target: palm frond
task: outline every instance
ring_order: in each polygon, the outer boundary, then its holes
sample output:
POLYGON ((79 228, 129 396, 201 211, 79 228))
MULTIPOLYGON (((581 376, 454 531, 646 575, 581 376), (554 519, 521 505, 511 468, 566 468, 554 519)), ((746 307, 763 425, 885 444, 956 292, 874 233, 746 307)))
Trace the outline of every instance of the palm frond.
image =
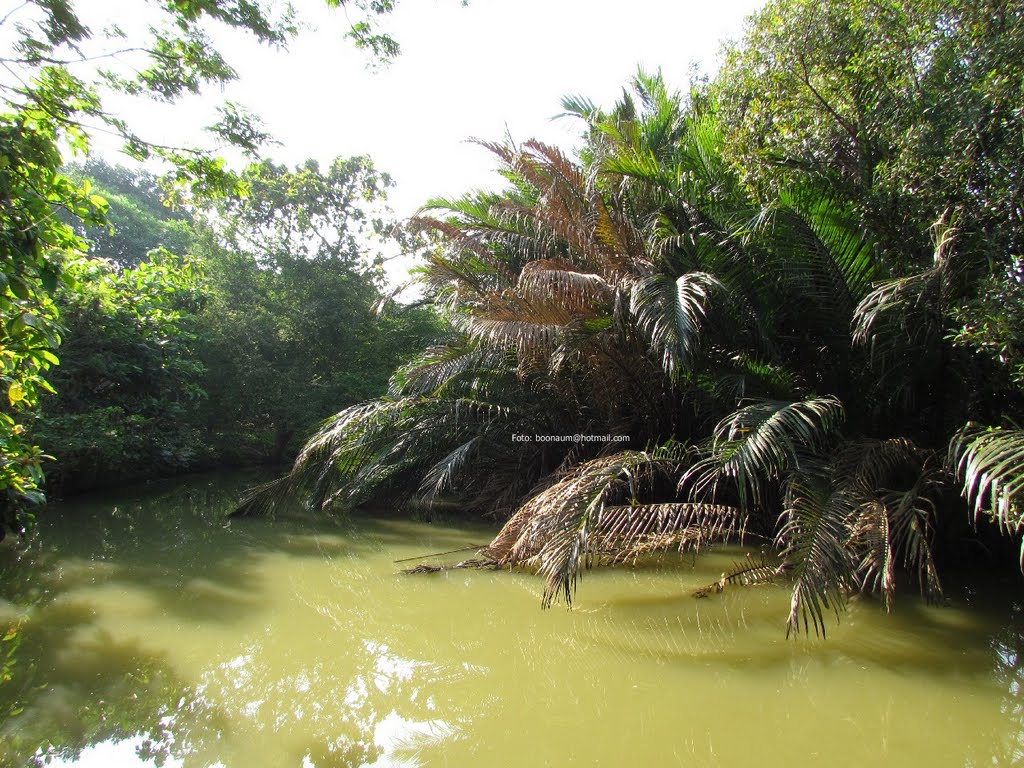
POLYGON ((478 450, 482 438, 478 434, 457 447, 441 459, 424 474, 419 487, 419 495, 429 505, 441 493, 452 486, 455 477, 464 470, 471 456, 478 450))
POLYGON ((415 358, 394 373, 389 384, 389 393, 392 397, 421 396, 436 393, 442 388, 456 380, 469 377, 477 379, 486 372, 506 368, 511 370, 512 365, 506 361, 502 350, 479 344, 473 344, 468 338, 456 338, 446 343, 428 347, 415 358))
POLYGON ((832 611, 838 619, 847 599, 847 593, 855 582, 856 568, 847 544, 858 507, 856 500, 845 490, 836 488, 827 478, 808 473, 790 481, 786 508, 780 518, 783 522, 779 530, 776 542, 781 550, 781 556, 794 580, 789 615, 787 619, 787 635, 803 631, 809 634, 811 626, 817 635, 826 635, 825 612, 832 611))
POLYGON ((894 550, 902 553, 904 564, 916 571, 922 595, 931 601, 941 599, 943 592, 933 552, 935 507, 929 496, 933 493, 937 483, 932 473, 926 470, 919 475, 910 488, 900 491, 889 491, 882 496, 890 519, 891 540, 894 550))
POLYGON ((720 484, 727 481, 737 494, 740 508, 747 512, 754 505, 765 506, 769 487, 779 482, 784 472, 799 467, 801 455, 819 453, 843 418, 843 405, 834 397, 827 396, 799 401, 757 401, 742 407, 715 426, 709 456, 695 465, 681 478, 680 487, 691 485, 698 496, 717 499, 720 484))
POLYGON ((675 378, 691 365, 699 350, 708 313, 712 292, 716 290, 727 292, 724 285, 711 274, 700 272, 691 272, 674 279, 662 273, 641 279, 634 283, 630 298, 630 310, 653 350, 661 355, 663 368, 670 377, 675 378))
POLYGON ((785 563, 773 562, 766 557, 755 559, 749 555, 747 560, 737 562, 717 580, 694 590, 692 596, 698 598, 705 598, 714 593, 722 593, 727 585, 754 586, 764 584, 773 583, 785 573, 785 563))
POLYGON ((705 542, 724 541, 743 534, 739 510, 732 506, 686 502, 671 502, 667 503, 608 506, 604 508, 594 537, 593 548, 614 563, 619 563, 634 560, 639 556, 657 551, 699 549, 705 542))
MULTIPOLYGON (((968 424, 951 440, 947 461, 954 469, 957 479, 963 483, 963 494, 973 509, 976 520, 985 513, 1006 535, 1019 535, 1024 529, 1024 437, 1024 430, 968 424)), ((1021 566, 1024 570, 1024 544, 1021 546, 1021 566)))
POLYGON ((534 565, 545 579, 544 606, 549 606, 560 595, 570 604, 581 571, 603 557, 638 554, 643 546, 683 546, 705 540, 713 531, 735 530, 735 510, 722 506, 693 504, 637 505, 637 496, 658 475, 671 476, 686 455, 685 449, 669 447, 651 452, 625 451, 590 460, 574 468, 561 479, 538 493, 520 507, 483 553, 503 565, 534 565), (693 529, 685 538, 679 531, 693 529))
POLYGON ((888 510, 882 502, 874 500, 862 504, 851 532, 851 542, 862 552, 860 560, 857 565, 857 571, 860 575, 860 586, 862 590, 880 592, 886 612, 891 612, 895 593, 895 557, 888 510))
POLYGON ((590 314, 596 306, 610 304, 614 295, 614 289, 600 274, 579 272, 565 260, 534 260, 523 267, 518 280, 518 292, 530 302, 544 302, 556 305, 573 315, 583 313, 590 314))

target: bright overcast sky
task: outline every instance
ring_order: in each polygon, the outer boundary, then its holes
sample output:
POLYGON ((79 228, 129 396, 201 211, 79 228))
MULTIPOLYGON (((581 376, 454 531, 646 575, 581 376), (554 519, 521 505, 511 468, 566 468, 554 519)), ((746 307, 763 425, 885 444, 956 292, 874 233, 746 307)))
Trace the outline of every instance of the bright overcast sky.
MULTIPOLYGON (((292 165, 312 156, 325 164, 338 155, 367 154, 398 182, 390 201, 398 215, 410 215, 431 196, 450 196, 494 183, 492 159, 484 149, 465 142, 470 136, 500 141, 508 131, 516 141, 535 137, 571 148, 580 126, 570 120, 552 121, 565 94, 581 94, 603 106, 612 104, 639 65, 652 71, 660 67, 671 85, 685 89, 693 63, 703 72, 713 72, 722 40, 740 35, 743 19, 763 3, 759 0, 675 0, 633 0, 629 3, 604 3, 593 0, 472 0, 465 8, 456 0, 402 0, 386 26, 402 45, 402 53, 390 67, 374 73, 366 68, 367 56, 341 37, 346 27, 345 11, 329 11, 321 0, 298 0, 299 17, 311 27, 283 53, 230 37, 217 43, 241 77, 222 94, 258 113, 281 145, 268 149, 269 156, 292 165)), ((166 111, 147 109, 148 126, 137 114, 128 116, 147 138, 155 131, 175 143, 213 120, 209 111, 185 105, 166 111)), ((120 20, 138 8, 138 0, 104 1, 105 10, 121 6, 120 20)))

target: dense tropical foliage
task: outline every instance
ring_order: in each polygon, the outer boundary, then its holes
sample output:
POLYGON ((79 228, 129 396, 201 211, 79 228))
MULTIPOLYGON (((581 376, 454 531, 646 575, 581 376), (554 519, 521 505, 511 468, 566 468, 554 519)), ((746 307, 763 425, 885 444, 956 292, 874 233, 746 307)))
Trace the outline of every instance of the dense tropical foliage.
POLYGON ((682 97, 655 75, 639 74, 622 100, 607 111, 575 96, 563 105, 585 128, 577 157, 542 143, 485 143, 509 183, 501 191, 430 202, 417 224, 439 242, 418 275, 425 293, 448 321, 447 336, 393 375, 388 395, 339 412, 307 443, 289 476, 255 494, 242 509, 265 510, 297 491, 318 507, 358 503, 374 495, 431 503, 444 496, 508 522, 483 555, 493 564, 534 566, 547 580, 545 603, 572 594, 583 568, 664 548, 689 548, 744 536, 764 542, 776 563, 755 575, 788 578, 793 588, 788 630, 821 632, 854 591, 877 592, 891 608, 900 569, 909 572, 927 597, 941 597, 940 564, 964 554, 968 522, 1020 533, 1023 468, 1019 350, 1023 69, 1024 19, 1016 4, 984 0, 960 10, 922 0, 848 4, 781 0, 754 17, 716 80, 682 97))
POLYGON ((211 210, 164 216, 154 205, 156 178, 95 162, 89 168, 96 178, 122 180, 116 195, 99 182, 95 187, 108 201, 108 219, 132 223, 123 230, 83 231, 96 257, 71 261, 63 269, 73 284, 55 291, 62 332, 61 363, 48 377, 54 391, 44 397, 27 433, 55 457, 47 464, 47 489, 65 493, 217 466, 277 462, 296 452, 292 440, 311 431, 340 405, 357 402, 385 391, 389 373, 436 331, 433 316, 423 309, 374 311, 383 297, 378 259, 372 252, 393 238, 383 201, 387 178, 377 173, 365 158, 337 159, 327 175, 310 161, 294 171, 264 163, 252 165, 241 177, 259 193, 249 197, 227 196, 211 210), (304 254, 286 233, 298 240, 305 227, 321 233, 316 254, 304 254), (280 191, 274 198, 262 187, 270 178, 280 191))
MULTIPOLYGON (((22 529, 43 497, 42 488, 44 452, 28 437, 26 416, 34 411, 40 392, 52 390, 45 373, 59 361, 55 353, 61 339, 53 297, 60 283, 72 290, 73 278, 65 266, 86 249, 80 230, 105 227, 107 200, 92 192, 90 180, 75 169, 63 172, 64 154, 87 155, 92 135, 100 131, 122 138, 126 154, 138 160, 160 158, 173 166, 172 182, 204 196, 243 191, 219 154, 212 149, 165 146, 138 136, 124 118, 107 110, 105 101, 110 95, 147 98, 167 103, 236 78, 236 73, 211 43, 210 24, 242 31, 269 46, 284 47, 298 32, 293 9, 278 10, 270 3, 205 0, 139 4, 141 31, 126 32, 119 23, 96 28, 66 0, 30 0, 5 13, 0 22, 8 47, 0 55, 5 77, 0 86, 0 377, 5 396, 0 405, 0 533, 22 529)), ((382 60, 398 54, 398 44, 374 25, 374 17, 391 12, 395 2, 327 0, 329 7, 351 6, 358 10, 346 34, 382 60)), ((208 130, 223 142, 254 156, 269 138, 258 121, 241 106, 228 102, 219 109, 219 118, 208 130)), ((153 214, 144 208, 126 214, 128 223, 153 214)))

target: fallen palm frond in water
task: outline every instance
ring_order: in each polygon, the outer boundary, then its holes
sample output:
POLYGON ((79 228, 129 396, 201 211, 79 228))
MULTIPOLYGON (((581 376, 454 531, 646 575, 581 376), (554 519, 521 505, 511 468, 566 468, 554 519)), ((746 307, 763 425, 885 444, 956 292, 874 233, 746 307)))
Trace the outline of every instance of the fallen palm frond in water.
POLYGON ((748 560, 735 563, 732 569, 722 574, 720 579, 703 586, 693 591, 692 596, 696 598, 704 598, 713 593, 719 593, 723 592, 727 584, 746 586, 760 585, 773 582, 784 573, 785 564, 772 564, 765 556, 756 561, 748 555, 748 560))
POLYGON ((636 498, 647 489, 655 487, 660 479, 676 477, 680 462, 687 460, 686 448, 671 446, 650 452, 625 451, 593 459, 577 466, 522 505, 483 553, 503 566, 535 568, 546 581, 542 604, 547 607, 560 596, 569 604, 581 571, 594 565, 633 562, 644 555, 663 550, 695 550, 708 543, 743 538, 744 518, 739 509, 729 505, 683 501, 641 504, 636 498))

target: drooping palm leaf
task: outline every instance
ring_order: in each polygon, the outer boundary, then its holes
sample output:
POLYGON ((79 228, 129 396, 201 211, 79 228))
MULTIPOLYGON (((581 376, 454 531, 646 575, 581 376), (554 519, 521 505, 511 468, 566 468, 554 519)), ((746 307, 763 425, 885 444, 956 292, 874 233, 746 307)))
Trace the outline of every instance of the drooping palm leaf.
POLYGON ((896 561, 888 511, 882 502, 875 500, 860 504, 859 513, 851 531, 851 542, 855 544, 862 553, 856 569, 860 575, 860 589, 868 591, 877 591, 881 593, 884 606, 887 612, 892 610, 895 588, 895 567, 896 561))
POLYGON ((548 607, 559 595, 570 603, 581 571, 600 559, 623 560, 657 549, 694 547, 712 538, 730 536, 739 526, 738 510, 722 505, 686 503, 636 504, 637 495, 658 475, 672 475, 687 452, 671 447, 653 452, 625 451, 587 461, 525 503, 501 530, 484 554, 503 565, 534 565, 546 581, 543 604, 548 607))
POLYGON ((939 600, 943 592, 933 551, 935 507, 930 498, 937 483, 932 473, 925 469, 908 489, 900 491, 889 491, 882 496, 890 519, 891 540, 895 551, 902 554, 904 565, 916 571, 922 594, 929 600, 939 600))
MULTIPOLYGON (((963 495, 973 508, 976 519, 985 513, 1006 535, 1019 535, 1024 529, 1024 430, 995 427, 983 427, 968 423, 951 441, 949 449, 949 464, 955 468, 956 476, 963 484, 963 495)), ((1021 566, 1024 570, 1024 543, 1021 545, 1021 566)))
POLYGON ((691 272, 674 279, 661 273, 634 282, 630 298, 630 309, 639 327, 645 334, 653 350, 661 355, 663 368, 670 377, 676 378, 691 365, 699 350, 712 296, 715 291, 728 292, 724 285, 711 274, 700 272, 691 272))
POLYGON ((847 544, 850 538, 852 521, 856 518, 858 504, 848 491, 836 488, 828 478, 806 472, 789 483, 787 501, 777 539, 782 558, 794 581, 786 634, 802 632, 809 633, 812 626, 816 634, 824 636, 826 632, 825 613, 830 610, 838 618, 846 602, 847 594, 856 582, 856 568, 847 544))
POLYGON ((820 452, 843 418, 843 405, 833 397, 821 397, 798 401, 757 401, 742 407, 721 421, 715 428, 710 449, 710 456, 694 465, 683 477, 680 486, 690 485, 698 497, 717 498, 720 484, 727 483, 736 492, 741 509, 748 513, 754 505, 765 506, 769 489, 780 481, 783 473, 799 466, 801 456, 820 452))
POLYGON ((691 594, 697 598, 705 598, 714 593, 722 593, 727 585, 755 586, 763 584, 774 583, 785 573, 785 563, 775 562, 765 556, 755 559, 749 555, 747 560, 737 562, 717 580, 694 590, 691 594))

